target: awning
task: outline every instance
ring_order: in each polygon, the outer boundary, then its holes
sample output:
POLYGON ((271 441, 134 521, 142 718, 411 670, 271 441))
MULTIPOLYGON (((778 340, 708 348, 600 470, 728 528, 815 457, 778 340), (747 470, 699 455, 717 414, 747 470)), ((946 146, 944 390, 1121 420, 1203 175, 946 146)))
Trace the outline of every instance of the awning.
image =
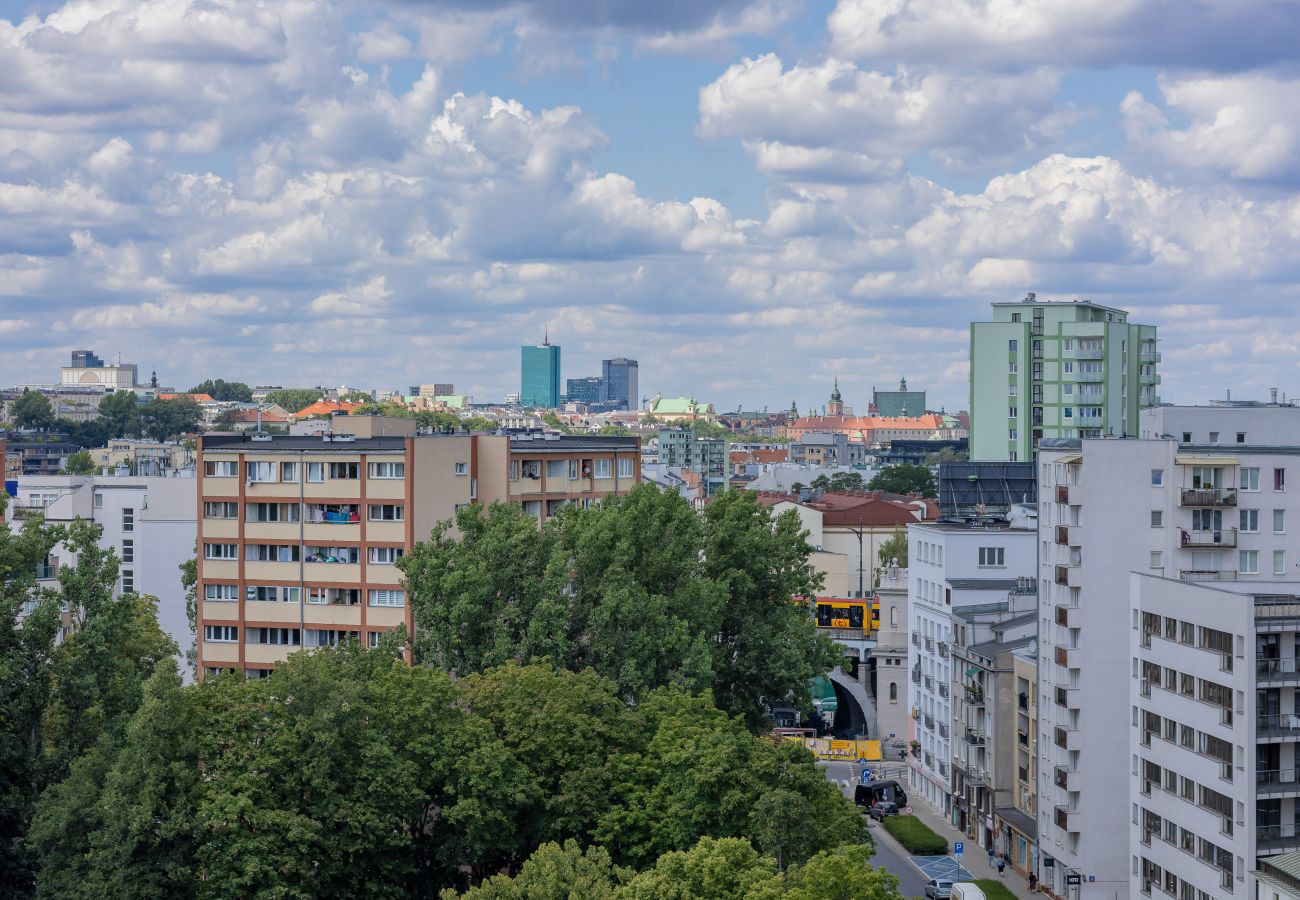
POLYGON ((1077 464, 1081 462, 1083 458, 1083 453, 1069 453, 1058 457, 1054 461, 1061 464, 1077 464))
POLYGON ((1176 465, 1195 466, 1236 466, 1240 463, 1237 458, 1229 456, 1202 456, 1180 455, 1175 458, 1176 465))
POLYGON ((967 669, 966 673, 967 677, 973 677, 979 674, 981 670, 977 667, 972 667, 967 669))

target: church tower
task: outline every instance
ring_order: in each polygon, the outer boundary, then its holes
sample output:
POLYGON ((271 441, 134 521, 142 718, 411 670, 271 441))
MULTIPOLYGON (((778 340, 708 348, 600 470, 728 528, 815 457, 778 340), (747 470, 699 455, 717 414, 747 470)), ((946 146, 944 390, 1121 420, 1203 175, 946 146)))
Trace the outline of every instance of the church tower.
POLYGON ((838 380, 836 376, 833 389, 827 408, 827 415, 833 417, 842 417, 844 414, 844 406, 838 385, 838 380))

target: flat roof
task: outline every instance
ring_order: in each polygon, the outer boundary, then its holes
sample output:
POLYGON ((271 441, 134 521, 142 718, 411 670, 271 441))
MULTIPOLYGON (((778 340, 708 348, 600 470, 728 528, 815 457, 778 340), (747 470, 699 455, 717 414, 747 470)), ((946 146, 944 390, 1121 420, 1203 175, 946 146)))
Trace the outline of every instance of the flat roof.
POLYGON ((1020 587, 1022 583, 1019 579, 991 578, 959 578, 947 580, 947 584, 954 589, 975 590, 1001 590, 1010 591, 1020 587))
MULTIPOLYGON (((268 439, 254 440, 248 432, 234 434, 216 434, 203 436, 204 451, 220 451, 224 450, 254 452, 290 450, 306 450, 347 452, 359 449, 370 450, 403 450, 407 437, 398 435, 363 437, 335 434, 328 440, 322 435, 273 435, 268 439)), ((563 435, 552 439, 510 436, 510 450, 542 453, 588 449, 595 450, 637 450, 637 437, 609 436, 577 436, 563 435)), ((469 437, 467 433, 451 433, 437 432, 411 436, 415 440, 433 440, 454 437, 469 437)))

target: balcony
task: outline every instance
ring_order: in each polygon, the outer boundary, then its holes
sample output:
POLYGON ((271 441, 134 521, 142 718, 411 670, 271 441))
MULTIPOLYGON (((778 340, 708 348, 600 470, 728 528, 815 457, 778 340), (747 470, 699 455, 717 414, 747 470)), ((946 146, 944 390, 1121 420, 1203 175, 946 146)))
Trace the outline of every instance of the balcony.
POLYGON ((1053 782, 1057 788, 1069 791, 1072 790, 1078 790, 1080 780, 1077 771, 1063 766, 1054 767, 1053 776, 1053 782))
POLYGON ((1075 359, 1082 360, 1102 360, 1104 357, 1104 351, 1101 349, 1075 349, 1073 352, 1075 359))
POLYGON ((1261 853, 1276 853, 1300 849, 1300 825, 1291 823, 1285 824, 1256 826, 1256 850, 1261 853))
POLYGON ((984 746, 987 742, 987 735, 984 731, 972 728, 968 726, 964 730, 963 740, 968 744, 974 746, 984 746))
POLYGON ((35 576, 37 580, 51 580, 56 579, 59 568, 58 564, 41 563, 36 566, 36 572, 35 576))
POLYGON ((1087 383, 1102 382, 1104 379, 1104 374, 1101 372, 1077 372, 1074 376, 1074 381, 1082 383, 1087 383))
POLYGON ((1237 494, 1234 488, 1192 488, 1180 490, 1180 507, 1235 507, 1237 503, 1237 494))
POLYGON ((1062 686, 1055 687, 1055 698, 1057 705, 1066 708, 1078 708, 1081 702, 1081 690, 1076 688, 1069 688, 1062 686))
POLYGON ((977 685, 966 685, 964 689, 965 702, 969 705, 977 707, 981 707, 985 705, 985 699, 983 689, 977 685))
POLYGON ((1159 352, 1141 352, 1139 355, 1139 361, 1142 363, 1152 363, 1157 364, 1161 362, 1162 358, 1162 354, 1159 352))
POLYGON ((926 651, 934 651, 934 639, 930 637, 925 637, 923 640, 923 646, 926 651))
POLYGON ((1069 526, 1059 525, 1055 529, 1055 543, 1064 546, 1069 546, 1069 526))
POLYGON ((1181 580, 1193 582, 1226 581, 1237 581, 1237 570, 1180 570, 1179 576, 1181 580))
POLYGON ((1189 549, 1205 548, 1209 549, 1226 548, 1235 548, 1237 544, 1238 532, 1237 527, 1218 530, 1198 530, 1180 529, 1180 544, 1182 548, 1189 549))
POLYGON ((1142 384, 1147 384, 1156 385, 1162 383, 1162 376, 1157 373, 1148 373, 1146 374, 1139 374, 1139 382, 1142 384))
POLYGON ((1056 806, 1054 812, 1054 821, 1057 828, 1069 832, 1077 832, 1079 829, 1079 815, 1077 811, 1071 810, 1065 806, 1056 806))
POLYGON ((1280 659, 1259 659, 1256 664, 1257 680, 1261 682, 1282 682, 1293 683, 1300 682, 1300 661, 1295 658, 1284 658, 1280 659))
POLYGON ((948 642, 939 641, 937 644, 938 655, 942 658, 948 658, 950 654, 948 642))
POLYGON ((1054 729, 1054 739, 1056 746, 1062 749, 1071 750, 1081 750, 1082 746, 1082 731, 1078 729, 1067 729, 1058 727, 1054 729))
POLYGON ((1069 486, 1065 485, 1057 485, 1056 490, 1056 502, 1059 504, 1070 504, 1070 493, 1069 486))
POLYGON ((919 668, 916 668, 911 671, 911 679, 914 684, 921 684, 921 673, 919 668))
POLYGON ((934 689, 934 682, 932 676, 925 675, 923 679, 924 686, 927 691, 930 691, 934 689))
POLYGON ((39 515, 43 515, 46 511, 46 506, 21 505, 15 504, 11 508, 14 519, 28 519, 39 515))
POLYGON ((938 692, 940 697, 946 699, 949 697, 949 685, 945 682, 940 682, 938 685, 938 692))
POLYGON ((1081 627, 1082 612, 1080 608, 1062 605, 1055 606, 1055 621, 1058 626, 1069 628, 1077 628, 1081 627))
POLYGON ((933 730, 935 726, 935 723, 932 715, 928 714, 923 714, 923 721, 926 729, 933 730))
POLYGON ((1062 586, 1075 587, 1082 587, 1082 577, 1081 568, 1076 564, 1072 565, 1057 565, 1055 568, 1055 583, 1062 586))
POLYGON ((989 774, 987 770, 976 766, 968 766, 965 771, 965 780, 967 785, 976 787, 988 785, 989 781, 989 774))
POLYGON ((1295 769, 1283 770, 1257 770, 1256 777, 1256 795, 1262 797, 1272 797, 1286 795, 1300 796, 1300 772, 1295 769))
POLYGON ((1081 652, 1078 648, 1069 648, 1061 646, 1054 647, 1054 658, 1057 665, 1066 668, 1079 668, 1081 652))
POLYGON ((1256 724, 1256 739, 1278 738, 1300 739, 1300 716, 1293 714, 1257 715, 1256 724))
POLYGON ((921 643, 919 633, 913 632, 910 636, 911 642, 913 645, 919 647, 921 643))
POLYGON ((950 732, 949 726, 945 723, 941 722, 938 725, 938 730, 939 736, 943 739, 948 739, 950 732))

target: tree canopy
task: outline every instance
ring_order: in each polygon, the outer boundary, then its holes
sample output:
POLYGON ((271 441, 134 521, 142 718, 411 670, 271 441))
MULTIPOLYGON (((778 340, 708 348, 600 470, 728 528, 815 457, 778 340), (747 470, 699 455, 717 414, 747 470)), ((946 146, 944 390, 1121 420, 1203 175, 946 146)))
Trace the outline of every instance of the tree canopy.
POLYGON ((206 394, 219 402, 252 402, 252 392, 249 386, 242 382, 228 382, 223 379, 208 379, 191 388, 188 393, 193 394, 206 394))
POLYGON ((192 398, 183 396, 171 400, 151 399, 140 412, 141 425, 145 434, 157 441, 165 441, 176 440, 184 434, 197 431, 202 421, 202 409, 192 398))
POLYGON ((903 463, 882 468, 868 484, 868 489, 900 494, 917 493, 924 497, 933 498, 938 495, 933 474, 928 466, 903 463))
POLYGON ((14 423, 18 428, 31 429, 43 429, 51 427, 55 421, 53 408, 48 397, 38 391, 25 390, 13 401, 11 414, 14 423))
POLYGON ((296 413, 314 403, 324 395, 322 390, 311 388, 286 388, 268 392, 265 398, 266 403, 279 406, 290 413, 296 413))
POLYGON ((91 455, 88 450, 80 450, 68 455, 65 461, 65 473, 76 475, 90 475, 96 472, 97 468, 91 455))
POLYGON ((615 682, 626 700, 667 684, 711 692, 719 707, 759 729, 765 725, 768 706, 807 700, 808 682, 840 661, 836 645, 816 633, 804 609, 790 602, 792 596, 814 592, 819 580, 808 561, 811 551, 794 513, 775 518, 750 492, 727 492, 714 500, 701 518, 681 496, 642 484, 623 496, 609 497, 587 510, 568 506, 542 526, 516 506, 468 507, 440 526, 401 561, 417 621, 416 658, 463 675, 508 662, 546 658, 574 672, 589 668, 615 682))

